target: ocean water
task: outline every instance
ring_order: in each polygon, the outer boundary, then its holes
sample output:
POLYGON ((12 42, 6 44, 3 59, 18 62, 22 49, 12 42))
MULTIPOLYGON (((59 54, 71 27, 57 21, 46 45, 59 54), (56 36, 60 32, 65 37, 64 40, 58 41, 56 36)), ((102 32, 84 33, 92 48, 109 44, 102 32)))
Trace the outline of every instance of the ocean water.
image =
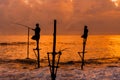
MULTIPOLYGON (((87 40, 86 48, 85 59, 87 63, 96 63, 94 64, 103 63, 107 64, 111 63, 115 63, 120 60, 120 35, 90 35, 87 40)), ((24 65, 23 64, 22 60, 26 58, 27 56, 27 36, 0 36, 0 64, 3 66, 20 66, 26 66, 25 62, 24 65), (19 60, 17 63, 16 60, 19 60), (21 61, 22 63, 20 63, 21 61)), ((61 51, 62 51, 61 60, 60 58, 61 65, 62 63, 66 64, 71 62, 72 63, 77 63, 81 61, 81 59, 79 55, 78 56, 78 52, 82 52, 82 45, 83 41, 80 35, 58 35, 57 37, 56 52, 61 51)), ((48 52, 52 52, 53 44, 53 36, 49 35, 42 35, 40 40, 40 44, 39 45, 41 50, 40 51, 40 60, 41 66, 48 66, 47 55, 48 52)), ((29 52, 29 58, 35 60, 36 60, 36 57, 34 52, 33 51, 34 48, 36 48, 36 44, 35 41, 30 39, 29 52)))

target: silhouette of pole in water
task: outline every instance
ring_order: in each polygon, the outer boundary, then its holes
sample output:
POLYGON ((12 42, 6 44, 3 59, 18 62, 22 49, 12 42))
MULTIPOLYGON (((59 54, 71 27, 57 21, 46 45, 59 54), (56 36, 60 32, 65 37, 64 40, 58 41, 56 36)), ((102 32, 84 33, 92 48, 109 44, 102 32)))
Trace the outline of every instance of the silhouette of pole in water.
POLYGON ((87 26, 84 26, 84 33, 81 37, 83 38, 83 53, 81 59, 82 57, 82 61, 81 68, 83 71, 83 67, 85 64, 84 56, 85 52, 86 43, 88 35, 88 31, 87 26))
POLYGON ((27 59, 29 59, 29 40, 30 28, 28 26, 28 39, 27 50, 27 59))
POLYGON ((62 54, 62 51, 65 51, 67 48, 63 49, 57 52, 56 52, 56 32, 57 30, 56 29, 58 28, 56 27, 57 21, 56 20, 54 20, 54 33, 53 33, 53 52, 49 52, 47 54, 48 55, 48 63, 49 63, 49 67, 50 67, 50 73, 51 73, 51 80, 55 80, 56 79, 56 74, 57 74, 58 66, 60 61, 60 58, 62 54), (52 60, 49 59, 52 58, 52 60), (51 56, 50 56, 51 53, 51 56), (57 58, 56 58, 57 55, 57 58), (51 57, 52 56, 52 57, 51 57))
POLYGON ((49 52, 47 53, 48 55, 48 61, 50 68, 51 76, 51 80, 55 80, 56 78, 57 70, 60 59, 60 57, 62 53, 61 51, 57 52, 56 51, 56 25, 57 21, 55 19, 54 22, 54 27, 53 40, 53 52, 49 52), (58 60, 55 58, 58 53, 58 60), (49 54, 53 55, 52 56, 51 58, 49 54), (49 59, 52 58, 52 61, 49 59), (56 60, 57 60, 57 61, 56 62, 56 60))
POLYGON ((52 75, 52 80, 55 80, 56 77, 55 72, 55 58, 56 50, 55 52, 56 48, 56 20, 54 20, 54 32, 53 37, 54 35, 53 42, 53 47, 52 60, 52 72, 51 77, 52 75))
POLYGON ((36 40, 36 49, 32 49, 34 50, 37 50, 38 55, 37 56, 38 69, 40 66, 40 54, 39 49, 40 51, 39 46, 40 33, 41 30, 38 23, 37 22, 36 27, 35 29, 31 29, 35 31, 35 35, 33 36, 32 37, 33 40, 36 40))

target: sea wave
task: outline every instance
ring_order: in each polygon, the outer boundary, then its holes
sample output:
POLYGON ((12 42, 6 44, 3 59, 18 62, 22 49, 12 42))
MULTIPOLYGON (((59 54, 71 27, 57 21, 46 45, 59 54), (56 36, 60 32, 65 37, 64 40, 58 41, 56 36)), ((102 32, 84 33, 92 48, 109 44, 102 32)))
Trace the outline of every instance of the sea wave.
MULTIPOLYGON (((5 46, 8 45, 6 46, 11 45, 9 46, 14 45, 27 45, 29 43, 27 42, 2 42, 1 44, 0 42, 0 46, 5 46)), ((34 44, 34 42, 30 42, 29 45, 34 44)))

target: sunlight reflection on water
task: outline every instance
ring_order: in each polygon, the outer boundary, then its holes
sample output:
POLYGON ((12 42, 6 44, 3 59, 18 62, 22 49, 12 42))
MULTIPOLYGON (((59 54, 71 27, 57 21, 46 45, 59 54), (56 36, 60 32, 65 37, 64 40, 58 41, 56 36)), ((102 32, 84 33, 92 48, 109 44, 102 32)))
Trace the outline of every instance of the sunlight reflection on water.
MULTIPOLYGON (((88 37, 86 49, 87 53, 85 55, 85 59, 89 59, 104 58, 120 57, 120 40, 120 36, 118 35, 92 35, 88 37)), ((22 59, 26 58, 27 54, 27 36, 0 36, 1 40, 0 41, 0 59, 22 59)), ((79 61, 80 59, 80 58, 77 53, 78 52, 82 51, 82 40, 80 36, 78 35, 65 35, 61 36, 57 36, 57 46, 56 51, 58 51, 64 49, 66 50, 64 51, 61 57, 61 62, 72 61, 79 61)), ((40 55, 41 59, 47 59, 47 52, 52 52, 53 41, 53 37, 51 36, 47 36, 43 35, 45 36, 41 36, 40 42, 40 46, 41 50, 40 51, 40 55)), ((32 49, 36 47, 35 41, 31 40, 30 41, 30 53, 29 57, 35 59, 36 59, 36 57, 32 49)))

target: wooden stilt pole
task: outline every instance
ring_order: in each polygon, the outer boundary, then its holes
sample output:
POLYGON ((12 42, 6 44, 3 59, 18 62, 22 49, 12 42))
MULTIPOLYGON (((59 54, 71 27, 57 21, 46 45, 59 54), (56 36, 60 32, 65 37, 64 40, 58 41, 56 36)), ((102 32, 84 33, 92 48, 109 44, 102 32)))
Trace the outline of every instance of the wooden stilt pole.
POLYGON ((86 40, 87 39, 83 39, 83 48, 82 61, 81 68, 83 71, 83 66, 85 65, 84 56, 85 52, 86 40))
POLYGON ((40 68, 40 58, 39 47, 39 40, 37 40, 37 46, 38 58, 38 68, 40 68))
POLYGON ((65 51, 63 50, 56 52, 56 30, 57 32, 56 26, 57 22, 58 21, 54 20, 54 27, 53 40, 53 52, 49 52, 47 53, 48 57, 48 62, 50 67, 51 79, 52 80, 56 80, 56 76, 58 68, 58 66, 60 59, 61 54, 62 56, 62 51, 65 51), (50 58, 50 53, 52 56, 52 60, 50 60, 51 56, 50 58), (58 55, 58 58, 55 57, 58 55), (58 59, 58 60, 57 61, 57 59, 58 59))
POLYGON ((28 37, 27 48, 27 59, 29 59, 29 38, 30 28, 28 26, 28 37))
POLYGON ((56 48, 56 22, 58 21, 54 20, 54 32, 53 37, 54 35, 53 40, 53 47, 52 60, 52 75, 51 73, 52 80, 55 80, 56 77, 55 72, 55 58, 56 50, 55 52, 56 48))

